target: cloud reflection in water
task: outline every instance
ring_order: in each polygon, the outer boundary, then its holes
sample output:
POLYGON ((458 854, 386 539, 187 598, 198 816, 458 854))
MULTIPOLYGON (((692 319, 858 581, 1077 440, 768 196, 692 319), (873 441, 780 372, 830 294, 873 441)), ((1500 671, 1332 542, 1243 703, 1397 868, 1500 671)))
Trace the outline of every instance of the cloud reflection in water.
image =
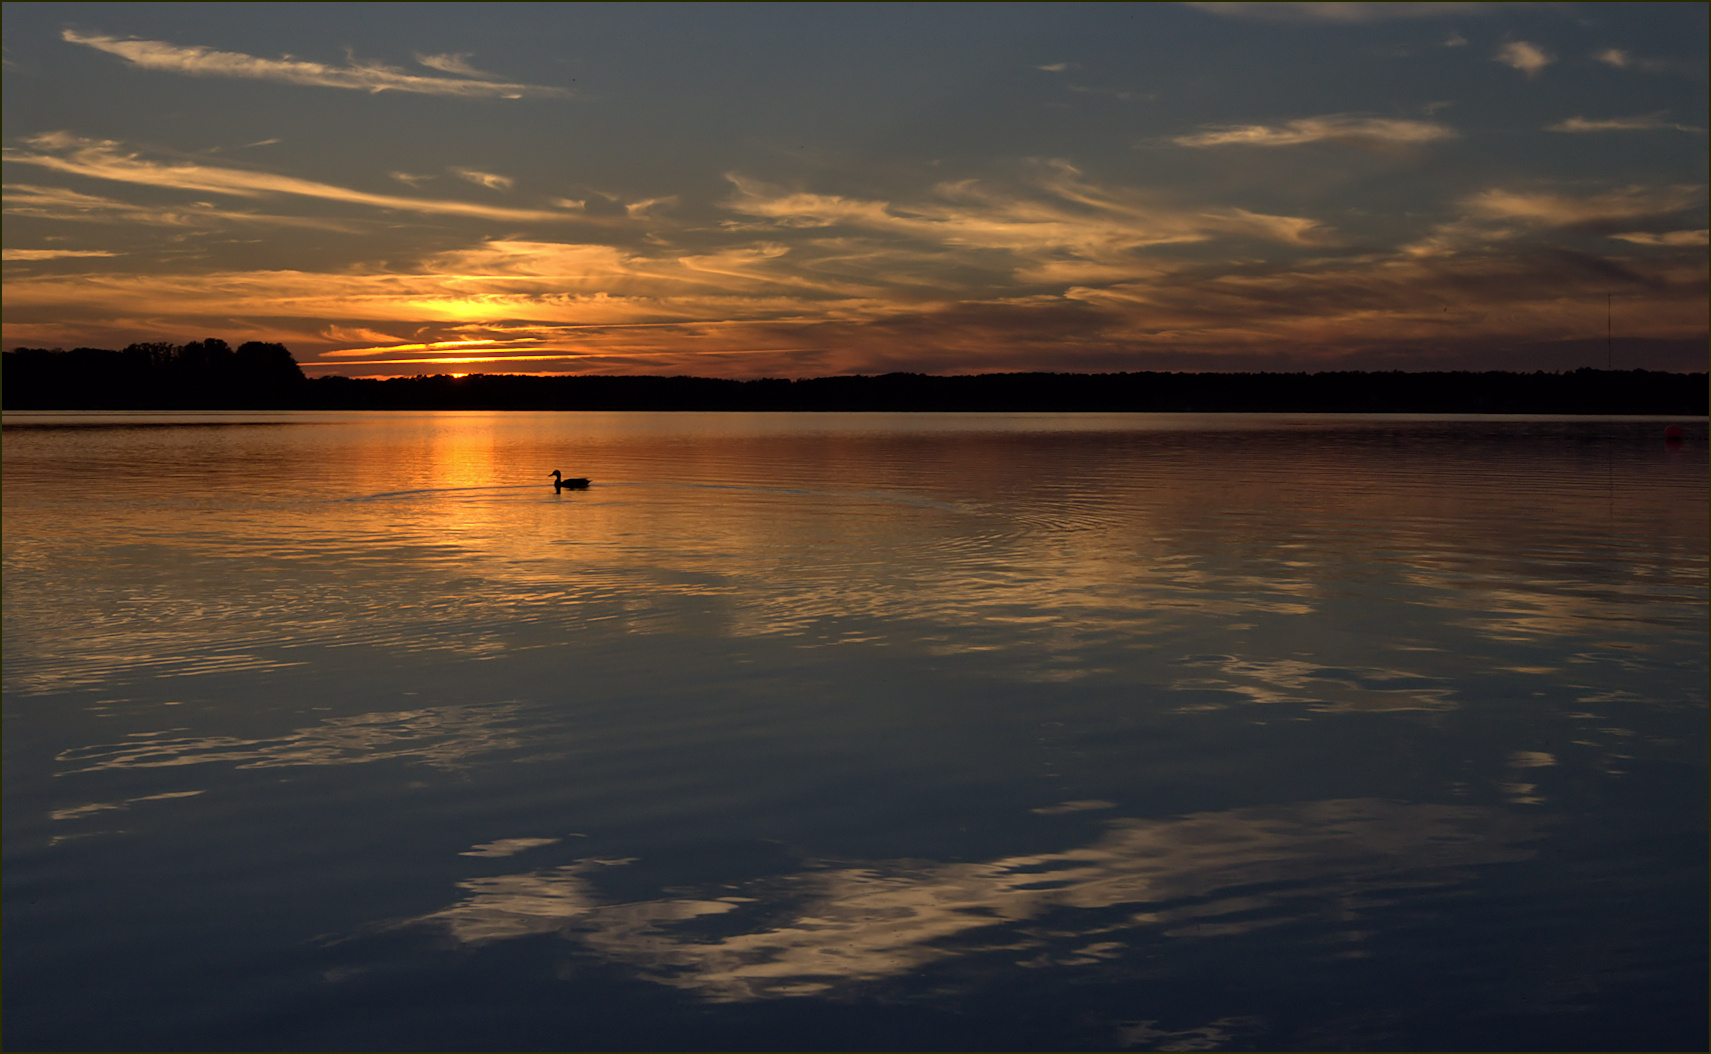
MULTIPOLYGON (((1452 709, 1455 705, 1455 691, 1446 681, 1401 670, 1326 666, 1298 660, 1256 661, 1223 655, 1193 657, 1181 664, 1190 667, 1208 666, 1223 676, 1185 677, 1173 682, 1175 690, 1224 692, 1239 701, 1266 704, 1295 703, 1317 712, 1361 712, 1452 709)), ((1228 704, 1200 701, 1180 708, 1184 711, 1219 709, 1228 704)))
POLYGON ((1491 809, 1353 799, 1199 813, 1172 820, 1118 819, 1093 843, 1069 850, 971 863, 894 860, 862 864, 812 863, 802 871, 720 888, 719 893, 609 903, 598 891, 597 873, 631 861, 582 859, 558 868, 468 879, 459 902, 403 924, 435 927, 465 946, 554 932, 661 984, 692 991, 709 1001, 726 1002, 833 993, 961 955, 998 951, 1029 967, 1074 967, 1121 956, 1129 945, 1157 934, 1174 938, 1235 935, 1323 914, 1329 900, 1358 940, 1358 919, 1383 893, 1455 884, 1463 868, 1526 859, 1538 825, 1491 809), (1109 909, 1132 908, 1116 919, 1109 909))
POLYGON ((274 737, 251 739, 223 735, 211 736, 174 735, 174 730, 131 734, 129 742, 101 744, 64 750, 55 759, 62 763, 81 766, 67 772, 186 766, 213 763, 235 763, 238 769, 359 764, 406 759, 446 768, 456 768, 477 755, 522 745, 524 740, 516 723, 522 705, 506 703, 481 706, 448 706, 330 718, 318 725, 297 729, 274 737))

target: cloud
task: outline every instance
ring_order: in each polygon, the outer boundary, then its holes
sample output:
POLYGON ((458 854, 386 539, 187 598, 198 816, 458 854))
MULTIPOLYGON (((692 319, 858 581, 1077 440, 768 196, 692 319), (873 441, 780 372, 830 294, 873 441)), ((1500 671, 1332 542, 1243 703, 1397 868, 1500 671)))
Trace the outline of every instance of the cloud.
POLYGON ((120 254, 105 250, 25 249, 0 249, 0 257, 7 261, 27 261, 79 257, 112 257, 120 254))
POLYGON ((1637 58, 1625 50, 1614 48, 1607 48, 1594 53, 1592 57, 1597 61, 1618 69, 1636 69, 1648 73, 1665 73, 1683 68, 1678 64, 1666 59, 1646 58, 1637 58))
POLYGON ((476 170, 458 167, 453 167, 448 170, 467 182, 492 189, 506 191, 512 190, 515 182, 512 178, 476 170))
POLYGON ((429 174, 413 174, 400 171, 393 171, 388 173, 389 177, 414 188, 424 182, 434 180, 436 176, 429 174))
POLYGON ((1066 291, 1065 295, 1105 309, 1113 318, 1105 337, 1207 352, 1294 348, 1322 361, 1368 349, 1441 348, 1572 339, 1585 335, 1588 322, 1564 306, 1601 300, 1612 285, 1648 302, 1642 337, 1693 338, 1705 332, 1704 297, 1706 270, 1703 257, 1620 263, 1545 246, 1513 243, 1469 253, 1414 259, 1396 255, 1323 266, 1263 269, 1250 273, 1199 273, 1183 270, 1132 283, 1066 291))
MULTIPOLYGON (((885 232, 781 244, 762 241, 688 254, 655 247, 648 255, 597 244, 495 239, 421 260, 409 269, 389 264, 324 271, 169 271, 7 275, 6 341, 98 347, 105 332, 121 343, 205 331, 234 318, 266 319, 278 332, 255 339, 286 340, 306 365, 359 374, 435 372, 454 360, 492 370, 792 375, 929 369, 933 372, 1051 369, 1339 368, 1353 361, 1390 369, 1419 366, 1410 356, 1460 354, 1491 367, 1517 347, 1576 337, 1587 324, 1571 305, 1598 302, 1612 286, 1643 306, 1635 339, 1703 341, 1706 264, 1703 249, 1670 236, 1632 241, 1633 254, 1608 258, 1530 242, 1522 235, 1425 256, 1402 253, 1303 259, 1294 265, 1185 259, 1087 258, 1051 249, 1006 252, 1012 271, 989 281, 977 274, 952 287, 941 268, 978 260, 990 247, 947 249, 885 232), (351 354, 316 359, 323 348, 351 354)), ((1525 368, 1548 367, 1559 359, 1526 360, 1525 368)))
POLYGON ((216 167, 192 162, 163 163, 141 159, 114 141, 85 139, 64 133, 47 133, 24 140, 34 151, 6 147, 4 160, 87 177, 167 188, 254 198, 275 195, 289 195, 432 215, 462 216, 505 221, 561 221, 571 217, 562 211, 509 208, 444 200, 407 198, 366 192, 298 178, 248 170, 216 167))
POLYGON ((354 232, 357 228, 348 222, 315 217, 282 216, 218 206, 203 201, 179 207, 146 206, 59 188, 22 184, 7 184, 4 188, 4 210, 7 215, 65 222, 80 222, 194 229, 206 232, 226 230, 234 223, 268 225, 354 232))
POLYGON ((402 342, 397 337, 383 338, 377 346, 348 348, 327 352, 324 357, 346 359, 378 355, 391 357, 396 361, 428 362, 441 360, 397 360, 398 355, 432 353, 459 354, 477 350, 483 352, 504 352, 507 345, 532 345, 538 343, 538 338, 531 337, 508 341, 492 339, 452 340, 425 342, 402 342))
POLYGON ((1695 246, 1703 247, 1711 244, 1710 231, 1703 229, 1698 230, 1682 230, 1663 232, 1634 232, 1611 234, 1611 238, 1635 244, 1672 247, 1695 246))
POLYGON ((1349 114, 1332 114, 1289 121, 1281 125, 1211 126, 1197 133, 1173 138, 1175 144, 1191 147, 1238 145, 1270 147, 1291 146, 1326 141, 1360 145, 1409 146, 1457 138, 1458 132, 1438 122, 1396 118, 1365 117, 1349 114))
POLYGON ((500 76, 473 68, 467 61, 471 53, 450 53, 430 55, 416 53, 414 57, 419 64, 459 76, 484 80, 499 80, 500 76))
POLYGON ((1460 215, 1434 225, 1428 234, 1398 248, 1402 258, 1452 258, 1462 254, 1490 252, 1503 243, 1519 243, 1555 230, 1604 235, 1642 244, 1679 246, 1683 242, 1654 240, 1653 234, 1681 229, 1683 211, 1704 207, 1704 186, 1680 185, 1661 187, 1628 186, 1591 194, 1565 193, 1553 190, 1489 188, 1459 201, 1460 215), (1649 234, 1628 236, 1636 227, 1651 229, 1649 234))
POLYGON ((1238 208, 1200 209, 1135 189, 1099 187, 1065 162, 1038 164, 1020 186, 995 186, 972 180, 940 184, 929 198, 902 203, 781 190, 737 175, 728 176, 737 190, 725 207, 760 219, 774 229, 827 228, 877 235, 881 240, 840 243, 848 252, 822 265, 888 285, 952 288, 949 275, 963 272, 958 290, 966 295, 1002 289, 1014 294, 1014 281, 1051 284, 1068 275, 1132 276, 1148 269, 1135 254, 1151 246, 1204 242, 1216 238, 1254 239, 1289 245, 1320 245, 1332 242, 1332 233, 1310 218, 1266 215, 1238 208))
MULTIPOLYGON (((386 91, 468 97, 562 97, 569 93, 560 88, 480 80, 464 80, 413 74, 378 63, 353 63, 342 67, 292 58, 268 59, 241 53, 141 39, 126 39, 65 29, 62 39, 116 55, 139 68, 195 76, 227 77, 356 90, 374 93, 386 91)), ((448 63, 435 67, 450 71, 459 56, 429 56, 448 63)))
POLYGON ((1400 2, 1390 3, 1356 2, 1193 2, 1186 5, 1220 16, 1264 21, 1314 22, 1349 24, 1390 20, 1480 14, 1494 5, 1483 3, 1457 3, 1400 2))
POLYGON ((677 205, 679 200, 677 196, 672 195, 662 197, 646 199, 624 205, 626 214, 633 218, 642 218, 663 210, 669 210, 677 205))
POLYGON ((1530 78, 1535 76, 1547 66, 1555 61, 1555 57, 1539 46, 1523 41, 1513 41, 1502 46, 1494 57, 1494 61, 1507 65, 1524 73, 1530 78))
POLYGON ((1051 72, 1065 72, 1071 65, 1065 61, 1051 64, 1037 66, 1036 68, 1042 71, 1051 72))
POLYGON ((1453 32, 1450 36, 1444 40, 1443 46, 1448 47, 1461 47, 1469 45, 1469 40, 1459 32, 1453 32))
POLYGON ((1694 133, 1704 133, 1703 129, 1664 120, 1662 113, 1631 117, 1592 119, 1576 116, 1546 127, 1547 131, 1570 133, 1589 133, 1617 131, 1672 130, 1694 133))
POLYGON ((1465 204, 1474 215, 1487 219, 1519 222, 1537 226, 1597 228, 1644 219, 1664 219, 1698 204, 1703 200, 1702 188, 1683 186, 1652 188, 1632 186, 1589 196, 1575 196, 1557 193, 1490 189, 1470 197, 1465 204))
MULTIPOLYGON (((377 227, 403 212, 467 215, 519 233, 407 259, 390 243, 366 262, 277 270, 226 269, 179 254, 118 274, 112 262, 7 266, 7 339, 71 347, 134 326, 117 343, 220 330, 223 320, 262 319, 310 365, 349 373, 425 373, 452 361, 498 370, 800 375, 895 370, 1106 369, 1336 366, 1360 355, 1403 356, 1408 348, 1499 348, 1569 333, 1564 304, 1615 285, 1646 299, 1647 338, 1684 340, 1704 331, 1704 262, 1700 187, 1497 186, 1457 202, 1425 244, 1358 251, 1314 215, 1281 215, 1101 180, 1060 161, 1030 161, 994 178, 949 180, 892 196, 824 193, 732 175, 722 223, 612 219, 626 240, 607 240, 568 198, 533 211, 377 194, 194 158, 157 157, 121 144, 56 133, 19 142, 6 158, 60 172, 183 191, 216 203, 151 208, 64 189, 8 185, 4 207, 13 215, 218 225, 237 208, 292 210, 272 202, 293 197, 358 204, 391 213, 301 207, 377 227), (1603 235, 1590 253, 1548 244, 1558 230, 1603 235)), ((1303 141, 1364 134, 1417 143, 1456 135, 1431 121, 1337 114, 1271 126, 1236 142, 1303 141)), ((628 200, 630 213, 657 216, 670 199, 628 200)), ((143 252, 134 242, 66 242, 143 252)))
POLYGON ((392 344, 404 343, 404 339, 391 334, 362 327, 348 327, 336 325, 328 325, 321 330, 320 335, 329 340, 341 343, 366 342, 392 344))

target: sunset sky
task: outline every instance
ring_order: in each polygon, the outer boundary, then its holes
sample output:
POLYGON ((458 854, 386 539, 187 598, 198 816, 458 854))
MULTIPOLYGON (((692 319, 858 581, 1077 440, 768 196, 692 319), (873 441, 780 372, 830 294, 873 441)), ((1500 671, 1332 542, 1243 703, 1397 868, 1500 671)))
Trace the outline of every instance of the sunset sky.
POLYGON ((480 372, 683 373, 745 377, 894 371, 1571 368, 1606 364, 1607 306, 1617 367, 1705 369, 1707 328, 1707 4, 1641 4, 540 5, 536 4, 4 4, 4 346, 121 347, 134 341, 281 340, 313 376, 480 372))

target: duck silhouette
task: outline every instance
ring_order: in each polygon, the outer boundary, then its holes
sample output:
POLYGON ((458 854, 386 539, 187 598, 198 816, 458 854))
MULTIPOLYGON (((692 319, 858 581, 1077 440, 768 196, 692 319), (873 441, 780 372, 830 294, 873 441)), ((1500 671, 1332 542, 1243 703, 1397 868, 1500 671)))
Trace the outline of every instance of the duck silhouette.
POLYGON ((565 489, 587 489, 590 483, 589 479, 584 477, 570 478, 561 478, 560 470, 555 470, 551 473, 554 483, 556 493, 565 489))

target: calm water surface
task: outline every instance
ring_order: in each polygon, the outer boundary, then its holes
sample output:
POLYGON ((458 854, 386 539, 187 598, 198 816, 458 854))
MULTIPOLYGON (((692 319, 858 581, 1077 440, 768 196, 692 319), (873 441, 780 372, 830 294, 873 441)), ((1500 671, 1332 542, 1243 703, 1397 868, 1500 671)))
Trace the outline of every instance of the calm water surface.
POLYGON ((7 415, 4 437, 4 1040, 11 1049, 1043 1048, 1048 1049, 1703 1049, 1707 1039, 1707 463, 1704 421, 1671 447, 1656 420, 1040 415, 445 414, 7 415), (554 494, 553 468, 595 479, 591 490, 554 494))

